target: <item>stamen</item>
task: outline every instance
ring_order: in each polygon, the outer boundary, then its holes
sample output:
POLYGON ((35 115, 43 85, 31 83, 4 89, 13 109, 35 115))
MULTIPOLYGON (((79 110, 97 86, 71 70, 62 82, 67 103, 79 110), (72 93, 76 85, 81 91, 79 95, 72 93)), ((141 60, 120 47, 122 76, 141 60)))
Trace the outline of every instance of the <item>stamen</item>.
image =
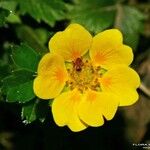
POLYGON ((73 62, 72 63, 73 67, 72 68, 68 70, 69 76, 69 80, 68 80, 66 85, 72 90, 72 89, 76 88, 82 93, 88 89, 93 89, 91 90, 99 91, 101 90, 100 85, 99 79, 102 75, 103 74, 99 71, 102 69, 100 66, 96 67, 95 68, 89 60, 84 60, 84 62, 82 58, 78 58, 73 62))

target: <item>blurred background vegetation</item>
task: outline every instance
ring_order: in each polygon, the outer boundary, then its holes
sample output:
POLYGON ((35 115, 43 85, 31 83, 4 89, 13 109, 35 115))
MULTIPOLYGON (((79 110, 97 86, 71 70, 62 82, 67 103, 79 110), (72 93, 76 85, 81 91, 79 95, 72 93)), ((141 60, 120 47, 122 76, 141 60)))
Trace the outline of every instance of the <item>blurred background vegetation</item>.
MULTIPOLYGON (((78 150, 82 149, 93 150, 141 150, 142 147, 133 146, 133 143, 150 143, 150 0, 0 0, 0 150, 78 150), (116 115, 112 121, 106 122, 104 126, 97 128, 89 128, 86 130, 79 133, 72 133, 67 127, 61 128, 56 126, 53 120, 50 109, 47 101, 40 101, 31 93, 25 97, 23 101, 20 101, 20 97, 16 91, 16 85, 24 90, 19 84, 31 74, 22 70, 13 74, 16 66, 13 63, 11 54, 17 60, 19 54, 20 59, 25 59, 30 62, 33 56, 35 60, 39 60, 40 56, 48 51, 48 41, 57 31, 64 30, 67 25, 73 22, 79 23, 84 26, 94 35, 108 28, 117 28, 122 31, 124 38, 124 43, 130 45, 133 49, 135 57, 132 67, 136 69, 140 75, 142 83, 138 90, 140 95, 139 101, 135 104, 129 107, 119 108, 116 115), (36 56, 31 52, 35 51, 37 55, 36 56), (13 49, 15 49, 15 53, 12 54, 13 49), (18 51, 23 53, 17 53, 18 51), (12 98, 16 96, 16 99, 12 98), (14 81, 13 83, 9 80, 14 81)), ((25 91, 20 91, 27 93, 26 89, 25 91)), ((30 68, 34 70, 36 68, 30 68)))

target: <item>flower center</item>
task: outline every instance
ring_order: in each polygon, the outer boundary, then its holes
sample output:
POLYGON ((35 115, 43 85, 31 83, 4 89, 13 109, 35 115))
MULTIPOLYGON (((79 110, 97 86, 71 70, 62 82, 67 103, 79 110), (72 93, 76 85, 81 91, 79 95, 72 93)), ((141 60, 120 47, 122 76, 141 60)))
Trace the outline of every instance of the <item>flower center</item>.
POLYGON ((71 90, 74 90, 72 89, 77 88, 80 92, 84 92, 85 90, 90 89, 97 91, 99 91, 101 90, 100 87, 99 79, 101 76, 102 75, 100 71, 102 69, 98 66, 99 67, 94 67, 90 61, 88 60, 82 60, 82 58, 77 58, 76 60, 72 62, 72 66, 71 69, 68 69, 69 76, 69 80, 67 82, 67 87, 68 85, 71 90))

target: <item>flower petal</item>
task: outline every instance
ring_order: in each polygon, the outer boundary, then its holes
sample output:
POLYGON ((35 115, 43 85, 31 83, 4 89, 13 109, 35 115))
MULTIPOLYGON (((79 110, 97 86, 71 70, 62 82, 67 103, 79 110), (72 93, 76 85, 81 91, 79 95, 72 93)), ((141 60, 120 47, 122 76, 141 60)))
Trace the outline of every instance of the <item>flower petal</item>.
POLYGON ((138 100, 138 94, 136 90, 136 88, 138 88, 140 84, 140 79, 137 73, 132 69, 128 67, 123 65, 120 65, 114 68, 113 68, 105 73, 101 79, 100 77, 100 80, 102 91, 106 92, 110 92, 114 94, 118 97, 119 105, 121 106, 125 106, 130 105, 134 103, 138 100))
POLYGON ((75 132, 83 130, 88 127, 86 125, 82 123, 78 116, 77 112, 77 108, 79 103, 81 99, 81 95, 75 88, 75 90, 63 93, 61 95, 54 99, 53 103, 52 104, 52 110, 53 116, 55 121, 58 126, 62 126, 67 125, 71 130, 75 132))
POLYGON ((43 57, 40 62, 38 66, 38 75, 35 79, 34 82, 34 86, 33 86, 35 94, 39 97, 43 99, 49 99, 54 98, 59 95, 62 90, 64 87, 65 83, 67 79, 67 72, 65 66, 64 61, 62 57, 56 54, 51 54, 49 53, 44 56, 43 57))
POLYGON ((92 91, 91 89, 84 94, 84 97, 80 104, 78 109, 79 117, 80 117, 82 121, 91 126, 99 126, 103 125, 104 121, 103 116, 108 120, 111 120, 114 116, 116 112, 118 104, 114 96, 114 95, 108 93, 92 91))
POLYGON ((99 66, 99 65, 105 68, 105 69, 109 69, 113 66, 115 65, 122 64, 130 65, 130 64, 133 60, 133 56, 132 49, 128 46, 122 44, 123 41, 121 32, 119 30, 115 29, 111 29, 102 32, 98 34, 93 38, 93 42, 92 46, 90 50, 90 56, 93 62, 93 64, 99 66))
POLYGON ((88 50, 90 48, 92 40, 92 36, 90 34, 85 28, 78 24, 70 24, 65 30, 61 32, 58 32, 50 39, 49 44, 49 48, 51 52, 54 52, 63 56, 66 61, 72 61, 79 57, 83 56, 88 50))

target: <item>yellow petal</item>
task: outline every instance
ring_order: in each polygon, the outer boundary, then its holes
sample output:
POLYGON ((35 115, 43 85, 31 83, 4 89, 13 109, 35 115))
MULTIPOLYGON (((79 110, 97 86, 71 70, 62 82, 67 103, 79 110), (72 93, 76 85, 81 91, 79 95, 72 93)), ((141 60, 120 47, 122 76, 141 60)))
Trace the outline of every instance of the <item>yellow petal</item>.
POLYGON ((73 91, 66 92, 61 94, 61 95, 54 99, 53 103, 52 104, 52 110, 53 116, 55 121, 58 126, 62 126, 67 125, 71 130, 75 132, 83 130, 88 127, 86 125, 82 123, 78 116, 77 111, 78 104, 79 104, 81 99, 81 95, 77 90, 73 90, 73 91))
POLYGON ((120 64, 124 64, 129 65, 133 60, 133 55, 132 50, 129 46, 123 45, 122 40, 122 35, 120 31, 116 29, 111 29, 102 32, 98 34, 93 38, 93 42, 92 46, 90 50, 90 56, 93 62, 93 64, 99 66, 99 65, 105 68, 106 69, 110 69, 112 66, 120 64))
POLYGON ((90 34, 85 28, 78 24, 70 24, 65 30, 61 32, 57 32, 50 40, 49 43, 49 47, 50 51, 61 55, 62 56, 63 56, 66 61, 72 61, 84 55, 89 49, 91 45, 92 40, 92 36, 90 34))
POLYGON ((110 92, 114 94, 118 97, 119 105, 121 106, 125 106, 130 105, 134 103, 138 100, 138 94, 136 90, 139 87, 140 83, 140 79, 137 73, 132 69, 128 67, 123 65, 120 65, 113 68, 105 73, 102 78, 100 78, 101 85, 102 91, 106 92, 110 92))
POLYGON ((52 54, 48 53, 49 54, 44 55, 40 62, 38 66, 38 74, 34 81, 34 85, 33 86, 35 94, 39 97, 43 99, 49 99, 54 98, 59 95, 62 90, 64 87, 65 83, 67 79, 67 72, 65 66, 64 61, 62 57, 56 54, 52 54))
POLYGON ((104 121, 103 116, 108 120, 111 120, 114 116, 116 112, 118 104, 114 96, 114 95, 108 93, 92 91, 91 89, 84 94, 84 97, 80 104, 78 109, 79 117, 87 124, 91 126, 99 126, 103 125, 104 121))

